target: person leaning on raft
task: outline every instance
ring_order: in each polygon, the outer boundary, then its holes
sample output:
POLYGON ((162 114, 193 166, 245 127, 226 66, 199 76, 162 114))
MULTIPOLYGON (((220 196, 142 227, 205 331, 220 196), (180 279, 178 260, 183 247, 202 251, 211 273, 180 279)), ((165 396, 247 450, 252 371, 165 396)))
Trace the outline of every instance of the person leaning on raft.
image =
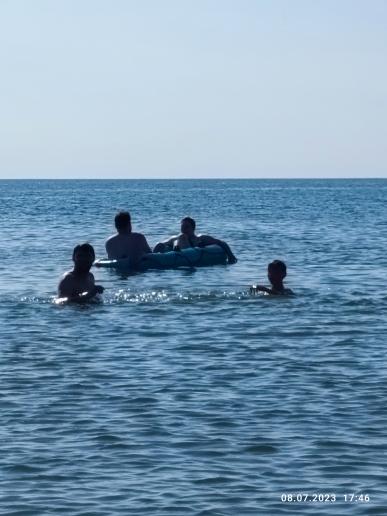
POLYGON ((189 217, 184 217, 181 221, 181 233, 157 244, 153 250, 154 253, 161 252, 166 252, 174 250, 176 251, 192 247, 205 247, 211 245, 218 245, 223 248, 226 254, 227 254, 228 262, 232 264, 237 262, 237 258, 235 257, 227 243, 207 235, 196 235, 195 232, 196 224, 195 220, 189 217))
POLYGON ((115 226, 117 230, 116 234, 112 236, 106 241, 105 246, 109 260, 114 260, 126 258, 129 258, 131 263, 131 267, 136 268, 143 255, 152 252, 144 235, 140 233, 132 232, 131 217, 128 211, 121 211, 115 215, 115 226))
POLYGON ((93 248, 90 244, 86 243, 74 248, 72 257, 74 264, 73 270, 64 274, 58 286, 58 298, 66 298, 70 302, 79 302, 86 301, 93 298, 98 294, 102 294, 105 289, 101 286, 95 285, 94 275, 90 271, 95 258, 95 253, 93 248))

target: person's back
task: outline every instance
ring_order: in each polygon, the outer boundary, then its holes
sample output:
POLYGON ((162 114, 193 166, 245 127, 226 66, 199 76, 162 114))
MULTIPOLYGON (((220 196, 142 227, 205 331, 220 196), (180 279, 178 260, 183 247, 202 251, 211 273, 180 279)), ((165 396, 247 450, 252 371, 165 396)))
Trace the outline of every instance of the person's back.
POLYGON ((136 233, 132 232, 130 214, 127 212, 119 212, 115 218, 115 225, 117 230, 117 234, 110 237, 106 242, 105 246, 108 257, 111 260, 127 258, 131 261, 132 267, 136 267, 144 254, 152 252, 144 235, 140 233, 136 233))

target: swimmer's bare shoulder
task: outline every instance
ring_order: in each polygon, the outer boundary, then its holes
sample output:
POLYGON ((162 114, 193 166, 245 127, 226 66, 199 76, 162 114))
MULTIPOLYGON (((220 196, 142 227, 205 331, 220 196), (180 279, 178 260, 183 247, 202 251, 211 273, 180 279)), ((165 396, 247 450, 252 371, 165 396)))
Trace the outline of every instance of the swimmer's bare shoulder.
POLYGON ((58 293, 59 297, 67 297, 73 295, 74 285, 74 281, 73 272, 71 271, 67 271, 69 272, 64 273, 58 284, 58 293))
POLYGON ((106 240, 105 244, 105 248, 109 258, 111 259, 111 253, 114 252, 115 247, 117 244, 116 245, 117 239, 117 235, 112 235, 106 240))
POLYGON ((105 241, 105 246, 106 246, 110 245, 118 240, 117 236, 119 235, 115 234, 107 238, 106 243, 105 241))

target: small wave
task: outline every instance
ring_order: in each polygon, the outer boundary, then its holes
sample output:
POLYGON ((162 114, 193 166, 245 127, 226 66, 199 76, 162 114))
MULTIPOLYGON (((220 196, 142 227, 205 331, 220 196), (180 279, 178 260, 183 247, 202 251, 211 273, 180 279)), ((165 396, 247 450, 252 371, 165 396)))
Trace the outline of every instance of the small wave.
MULTIPOLYGON (((277 296, 251 295, 248 290, 214 290, 190 292, 160 290, 142 291, 134 291, 130 289, 121 289, 116 291, 105 291, 104 295, 84 303, 78 304, 71 303, 71 306, 83 307, 97 305, 144 304, 189 304, 221 301, 225 300, 236 301, 250 300, 251 302, 255 302, 274 298, 289 299, 285 296, 277 296)), ((0 304, 23 305, 54 305, 57 307, 70 306, 66 303, 61 304, 56 303, 57 297, 53 295, 49 296, 38 296, 33 295, 20 297, 14 296, 0 296, 0 304)))
POLYGON ((119 304, 132 303, 136 304, 141 303, 164 303, 169 301, 169 297, 168 293, 164 291, 138 292, 127 291, 122 289, 114 293, 109 293, 104 296, 104 300, 105 304, 119 304))
POLYGON ((165 290, 145 292, 136 292, 124 290, 121 290, 113 294, 105 295, 105 304, 120 304, 127 303, 131 304, 168 303, 180 304, 212 301, 221 300, 238 300, 250 298, 249 292, 245 291, 235 292, 237 291, 224 291, 188 292, 169 292, 165 290))
MULTIPOLYGON (((17 299, 17 301, 22 302, 20 303, 35 304, 49 304, 54 302, 55 298, 55 296, 46 297, 38 296, 24 296, 19 299, 17 299)), ((10 297, 9 302, 15 301, 16 299, 15 298, 11 298, 10 297)))

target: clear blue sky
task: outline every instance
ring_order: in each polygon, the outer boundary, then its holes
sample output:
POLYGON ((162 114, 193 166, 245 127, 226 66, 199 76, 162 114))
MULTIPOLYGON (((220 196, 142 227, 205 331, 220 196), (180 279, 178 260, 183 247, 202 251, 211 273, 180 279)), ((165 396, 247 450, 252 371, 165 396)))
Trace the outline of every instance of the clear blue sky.
POLYGON ((383 0, 92 0, 0 0, 0 177, 96 178, 137 177, 387 177, 387 2, 383 0))

